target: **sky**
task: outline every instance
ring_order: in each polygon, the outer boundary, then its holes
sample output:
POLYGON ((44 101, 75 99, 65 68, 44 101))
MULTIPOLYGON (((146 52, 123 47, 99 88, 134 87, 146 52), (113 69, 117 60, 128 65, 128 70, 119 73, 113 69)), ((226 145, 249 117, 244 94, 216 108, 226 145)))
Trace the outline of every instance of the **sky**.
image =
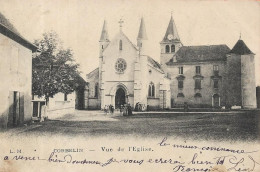
POLYGON ((256 84, 260 86, 260 75, 256 72, 260 70, 260 2, 244 0, 245 1, 216 0, 212 1, 202 0, 201 1, 193 0, 176 1, 172 0, 109 0, 11 0, 0 0, 0 10, 26 39, 32 42, 36 39, 40 39, 43 33, 53 30, 58 34, 63 43, 64 48, 71 48, 74 53, 74 57, 80 65, 80 69, 83 77, 89 72, 98 67, 99 47, 99 40, 101 33, 103 23, 105 18, 108 25, 108 34, 111 41, 118 31, 119 33, 119 25, 118 21, 122 18, 124 22, 123 27, 123 31, 135 45, 141 18, 143 15, 149 42, 150 56, 160 62, 160 42, 164 35, 172 13, 181 41, 185 46, 198 45, 209 45, 226 44, 231 50, 239 38, 241 32, 241 38, 255 55, 256 79, 256 84))

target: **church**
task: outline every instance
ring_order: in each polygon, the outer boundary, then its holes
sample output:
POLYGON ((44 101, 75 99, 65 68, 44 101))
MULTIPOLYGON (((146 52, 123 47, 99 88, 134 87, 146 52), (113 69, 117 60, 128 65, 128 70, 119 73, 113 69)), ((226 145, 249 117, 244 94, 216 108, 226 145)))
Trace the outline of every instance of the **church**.
POLYGON ((133 109, 138 103, 145 110, 152 110, 176 108, 182 107, 187 103, 189 107, 200 108, 213 108, 239 106, 242 108, 256 108, 255 66, 254 58, 254 54, 240 38, 231 50, 226 44, 199 46, 187 46, 183 45, 177 31, 175 23, 172 16, 171 17, 166 32, 160 44, 161 49, 160 56, 160 63, 149 56, 149 50, 147 43, 149 36, 146 32, 145 22, 142 17, 135 45, 122 31, 122 20, 120 20, 120 30, 112 40, 109 39, 106 20, 104 22, 101 35, 99 42, 99 67, 87 75, 87 79, 88 85, 85 91, 85 109, 102 109, 107 105, 113 105, 116 109, 125 104, 129 104, 133 109))

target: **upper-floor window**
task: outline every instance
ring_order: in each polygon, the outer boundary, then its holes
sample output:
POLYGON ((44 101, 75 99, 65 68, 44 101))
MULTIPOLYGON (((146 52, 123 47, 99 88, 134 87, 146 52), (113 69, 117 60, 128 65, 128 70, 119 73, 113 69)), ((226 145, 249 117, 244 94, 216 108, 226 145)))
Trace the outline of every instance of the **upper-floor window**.
POLYGON ((213 65, 213 71, 219 71, 219 66, 217 65, 213 65))
POLYGON ((217 65, 213 65, 213 69, 214 75, 218 75, 219 73, 219 66, 217 65))
POLYGON ((218 80, 214 80, 213 83, 214 81, 214 88, 218 88, 219 87, 219 83, 218 80))
POLYGON ((170 46, 168 45, 167 44, 165 49, 167 54, 168 53, 170 52, 170 46))
POLYGON ((183 67, 181 67, 183 66, 179 67, 179 74, 183 74, 183 67))
POLYGON ((178 80, 178 88, 183 88, 183 80, 178 80))
POLYGON ((199 79, 195 79, 195 89, 201 89, 201 80, 199 79))
POLYGON ((175 45, 171 45, 171 52, 175 52, 175 45))
POLYGON ((201 70, 200 66, 196 66, 196 74, 201 74, 201 70))
POLYGON ((98 83, 95 84, 95 88, 94 97, 96 97, 97 99, 98 95, 98 83))
POLYGON ((153 83, 151 82, 149 85, 148 96, 150 97, 154 97, 155 95, 155 87, 153 83))
POLYGON ((122 50, 122 40, 120 40, 119 43, 119 50, 122 50))

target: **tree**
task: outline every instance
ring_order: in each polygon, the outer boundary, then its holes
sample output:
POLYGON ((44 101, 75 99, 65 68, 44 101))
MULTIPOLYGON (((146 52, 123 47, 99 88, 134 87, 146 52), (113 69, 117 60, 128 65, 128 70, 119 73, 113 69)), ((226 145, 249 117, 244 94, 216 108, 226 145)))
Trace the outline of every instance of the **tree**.
POLYGON ((76 63, 73 57, 73 53, 71 49, 63 49, 63 48, 57 34, 54 32, 43 33, 43 39, 39 40, 35 40, 35 45, 39 47, 39 52, 34 55, 32 62, 32 91, 33 95, 37 95, 40 97, 44 97, 47 104, 50 97, 53 97, 56 93, 61 92, 65 94, 68 94, 74 91, 78 85, 77 84, 77 80, 79 76, 79 72, 78 70, 79 64, 76 63))

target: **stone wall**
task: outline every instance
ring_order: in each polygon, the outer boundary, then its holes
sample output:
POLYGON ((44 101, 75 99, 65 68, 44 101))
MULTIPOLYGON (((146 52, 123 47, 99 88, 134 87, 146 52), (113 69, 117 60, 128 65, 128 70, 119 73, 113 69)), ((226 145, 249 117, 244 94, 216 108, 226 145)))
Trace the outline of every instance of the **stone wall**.
POLYGON ((212 103, 213 95, 217 93, 220 97, 220 102, 221 106, 224 106, 226 101, 225 99, 224 88, 225 64, 225 62, 221 61, 216 61, 212 62, 205 62, 189 63, 177 64, 172 66, 168 66, 168 72, 171 78, 171 96, 173 103, 172 102, 173 107, 176 106, 183 105, 184 102, 186 102, 190 105, 196 107, 211 107, 212 103), (195 89, 195 78, 198 77, 201 81, 201 89, 195 89), (219 71, 217 77, 213 70, 213 65, 218 65, 219 71), (178 80, 180 76, 183 81, 183 88, 178 88, 178 80), (218 88, 214 88, 214 83, 212 79, 216 77, 218 80, 218 88), (201 74, 196 76, 196 66, 200 66, 201 74), (183 73, 181 76, 179 73, 179 67, 183 66, 183 73), (194 94, 198 93, 202 96, 196 98, 194 94), (184 97, 181 96, 183 93, 184 97))

